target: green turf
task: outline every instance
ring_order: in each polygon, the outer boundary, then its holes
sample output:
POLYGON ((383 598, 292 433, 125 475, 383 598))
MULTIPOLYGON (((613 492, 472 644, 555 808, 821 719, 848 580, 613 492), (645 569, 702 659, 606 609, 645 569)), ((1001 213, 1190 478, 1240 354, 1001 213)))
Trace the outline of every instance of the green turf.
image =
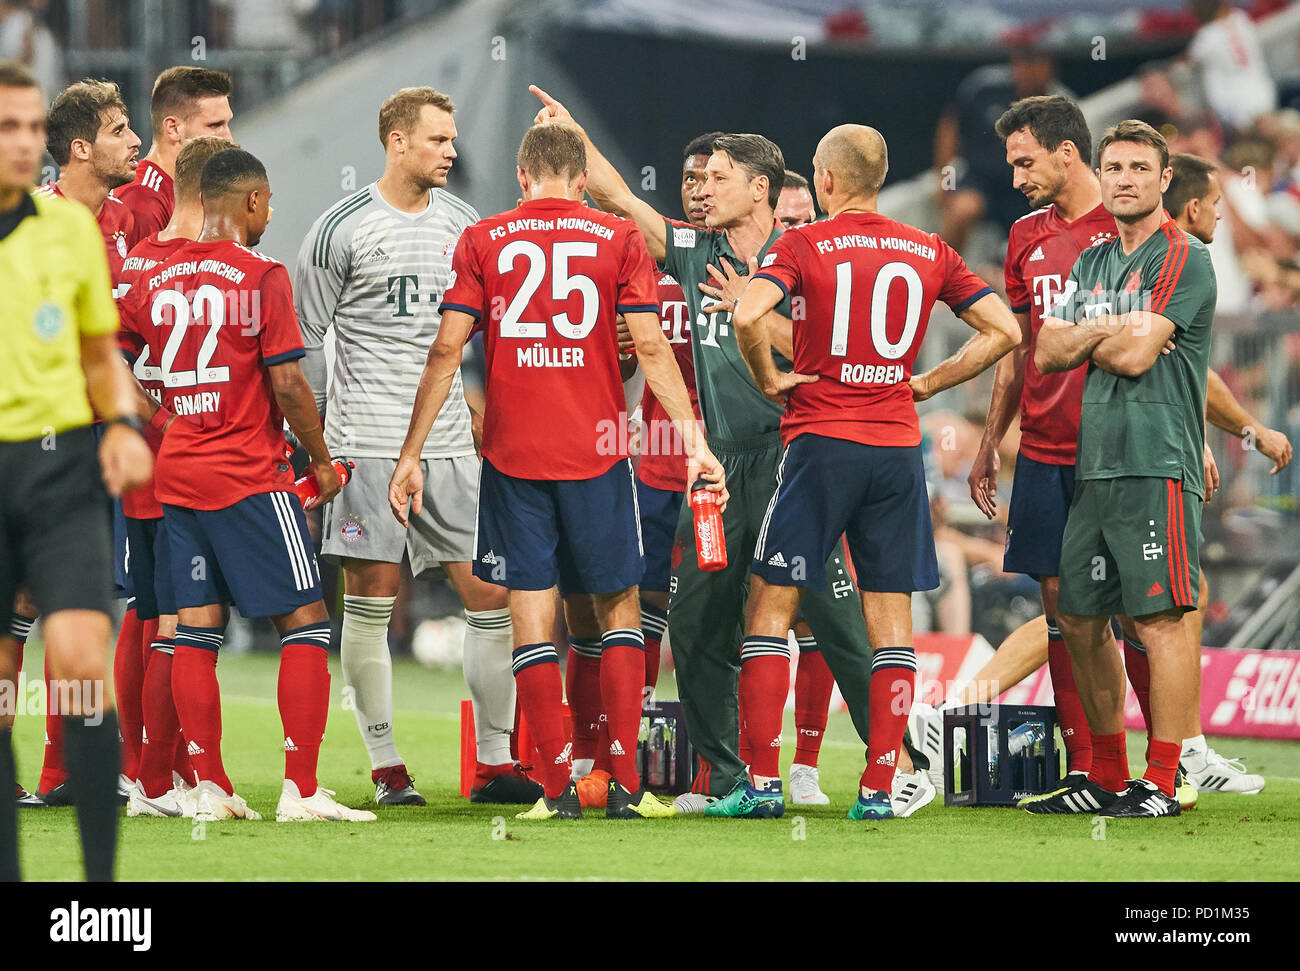
MULTIPOLYGON (((833 714, 821 759, 823 788, 833 800, 830 808, 788 808, 784 819, 756 821, 687 817, 661 821, 607 822, 601 816, 574 823, 526 823, 512 818, 518 807, 476 806, 458 797, 459 705, 464 689, 459 673, 432 672, 404 660, 394 664, 397 741, 431 806, 381 809, 374 824, 277 824, 272 820, 282 772, 281 734, 275 706, 276 658, 268 655, 224 656, 218 668, 224 695, 225 763, 238 791, 267 818, 260 822, 226 822, 197 827, 188 820, 122 819, 118 877, 128 880, 610 880, 614 879, 1151 880, 1294 880, 1300 877, 1300 743, 1225 740, 1215 743, 1220 752, 1247 757, 1251 769, 1268 776, 1268 788, 1258 796, 1202 795, 1198 809, 1179 818, 1155 821, 1108 821, 1102 839, 1088 817, 1033 817, 1013 809, 943 807, 941 798, 910 819, 867 823, 844 820, 862 764, 847 715, 833 714)), ((22 864, 27 879, 74 880, 81 877, 72 809, 54 809, 21 813, 22 864)), ((351 805, 362 806, 373 796, 365 754, 351 713, 339 706, 341 676, 334 658, 334 706, 322 755, 321 781, 351 805)), ((22 714, 15 728, 21 781, 34 788, 41 754, 42 718, 22 714)), ((24 668, 40 671, 40 651, 31 649, 24 668)), ((1143 743, 1134 735, 1129 750, 1140 754, 1143 743)))

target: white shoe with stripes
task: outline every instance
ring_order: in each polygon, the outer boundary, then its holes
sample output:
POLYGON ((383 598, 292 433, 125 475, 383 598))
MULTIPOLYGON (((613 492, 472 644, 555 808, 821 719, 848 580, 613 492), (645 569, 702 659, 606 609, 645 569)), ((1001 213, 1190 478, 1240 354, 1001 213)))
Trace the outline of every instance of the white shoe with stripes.
POLYGON ((933 801, 938 793, 927 772, 918 770, 911 773, 896 771, 893 781, 891 793, 891 802, 895 818, 910 816, 933 801))
POLYGON ((1071 773, 1058 788, 1049 792, 1024 798, 1017 803, 1017 807, 1036 814, 1095 814, 1117 802, 1125 793, 1112 792, 1094 783, 1084 773, 1071 773))
POLYGON ((944 777, 942 713, 927 703, 914 701, 908 717, 908 728, 912 742, 929 761, 928 775, 933 787, 941 791, 944 787, 945 781, 944 777))
POLYGON ((1261 775, 1247 773, 1246 768, 1240 760, 1225 758, 1209 747, 1202 752, 1189 752, 1182 757, 1181 762, 1188 779, 1199 792, 1224 792, 1242 794, 1257 794, 1265 788, 1265 780, 1261 775))

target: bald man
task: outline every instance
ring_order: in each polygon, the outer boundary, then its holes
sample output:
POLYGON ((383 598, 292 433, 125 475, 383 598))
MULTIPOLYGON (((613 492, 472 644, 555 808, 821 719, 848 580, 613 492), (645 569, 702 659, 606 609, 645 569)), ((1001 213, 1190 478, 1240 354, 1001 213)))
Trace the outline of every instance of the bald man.
POLYGON ((741 679, 741 697, 754 747, 753 779, 757 788, 777 763, 788 662, 777 650, 806 590, 823 590, 828 582, 823 563, 841 535, 846 536, 862 594, 864 618, 874 652, 869 690, 871 727, 867 764, 850 820, 893 818, 890 792, 914 687, 916 660, 911 638, 911 592, 939 586, 915 404, 981 373, 1020 342, 1020 329, 1009 309, 945 241, 877 213, 878 194, 888 168, 886 142, 874 128, 846 124, 831 130, 820 142, 813 160, 815 192, 828 219, 790 229, 777 240, 746 288, 734 314, 738 342, 758 386, 768 399, 787 406, 780 428, 784 450, 776 495, 766 514, 751 566, 751 588, 742 655, 771 651, 763 678, 741 679), (955 354, 924 375, 911 373, 935 300, 942 301, 978 332, 955 354), (805 301, 793 324, 794 373, 782 373, 774 367, 765 316, 785 299, 805 301))

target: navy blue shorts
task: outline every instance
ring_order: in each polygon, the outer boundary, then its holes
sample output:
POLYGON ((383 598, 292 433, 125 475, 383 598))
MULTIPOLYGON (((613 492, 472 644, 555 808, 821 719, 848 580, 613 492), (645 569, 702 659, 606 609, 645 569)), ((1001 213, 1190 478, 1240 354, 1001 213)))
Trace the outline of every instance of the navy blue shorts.
POLYGON ((1017 456, 1011 497, 1008 508, 1007 536, 1004 557, 1004 572, 1027 574, 1035 578, 1059 576, 1063 534, 1075 491, 1075 466, 1046 464, 1030 459, 1022 453, 1017 456))
POLYGON ((235 602, 244 618, 282 615, 321 599, 319 570, 301 503, 292 492, 273 492, 250 496, 224 509, 204 511, 164 504, 164 528, 167 536, 176 606, 180 608, 235 602))
POLYGON ((176 614, 176 606, 171 573, 171 560, 162 518, 152 519, 139 519, 127 517, 125 523, 128 543, 126 563, 127 573, 133 591, 136 616, 142 620, 154 619, 163 614, 176 614))
POLYGON ((846 538, 862 592, 909 592, 933 589, 940 584, 920 447, 874 446, 804 432, 787 445, 778 473, 778 485, 761 527, 751 571, 773 584, 823 590, 828 586, 825 565, 842 534, 846 538))
POLYGON ((473 572, 479 579, 515 590, 544 590, 558 585, 562 593, 610 594, 638 585, 645 570, 637 506, 637 492, 630 461, 619 460, 600 476, 583 480, 526 480, 505 475, 484 458, 481 466, 475 552, 473 572))
POLYGON ((645 570, 639 585, 641 590, 669 592, 670 561, 676 528, 686 494, 652 487, 637 479, 636 486, 645 561, 645 570))

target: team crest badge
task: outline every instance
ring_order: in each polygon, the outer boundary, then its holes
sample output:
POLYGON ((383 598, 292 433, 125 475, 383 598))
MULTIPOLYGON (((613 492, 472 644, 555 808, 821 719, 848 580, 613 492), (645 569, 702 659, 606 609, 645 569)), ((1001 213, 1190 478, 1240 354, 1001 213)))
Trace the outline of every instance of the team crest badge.
POLYGON ((33 327, 37 335, 43 340, 50 341, 56 338, 63 330, 64 318, 63 312, 58 305, 52 302, 45 302, 37 310, 33 318, 33 327))
POLYGON ((342 519, 339 529, 340 536, 343 541, 349 543, 354 543, 362 539, 364 535, 364 520, 350 513, 342 519))
POLYGON ((116 249, 120 256, 124 259, 128 256, 128 248, 126 244, 124 232, 119 231, 114 234, 116 242, 116 249))

